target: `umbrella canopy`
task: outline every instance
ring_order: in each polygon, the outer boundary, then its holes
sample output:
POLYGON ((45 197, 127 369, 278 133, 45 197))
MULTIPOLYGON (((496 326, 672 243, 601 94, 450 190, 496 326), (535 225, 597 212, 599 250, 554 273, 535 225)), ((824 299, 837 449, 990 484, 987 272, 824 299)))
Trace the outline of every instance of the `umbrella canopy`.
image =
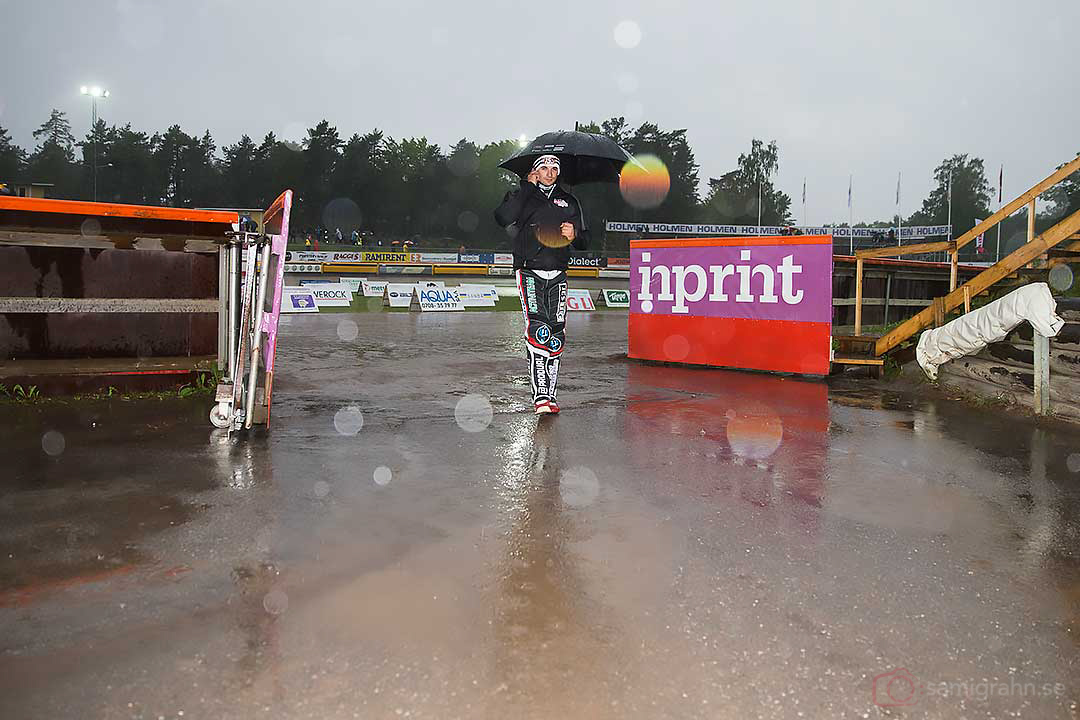
POLYGON ((624 165, 629 162, 639 165, 629 153, 611 139, 602 135, 578 131, 556 131, 540 135, 525 147, 499 165, 523 178, 528 175, 536 158, 546 154, 556 155, 560 160, 559 180, 569 185, 593 182, 618 182, 620 173, 624 165))

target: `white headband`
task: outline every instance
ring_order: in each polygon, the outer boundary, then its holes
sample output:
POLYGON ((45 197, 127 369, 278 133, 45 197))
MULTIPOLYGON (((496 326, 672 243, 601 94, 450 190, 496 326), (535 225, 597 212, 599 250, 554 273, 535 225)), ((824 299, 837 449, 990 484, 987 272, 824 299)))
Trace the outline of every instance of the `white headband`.
POLYGON ((557 156, 548 154, 549 155, 542 155, 536 159, 533 165, 533 170, 536 170, 543 166, 551 166, 560 169, 560 162, 557 156))

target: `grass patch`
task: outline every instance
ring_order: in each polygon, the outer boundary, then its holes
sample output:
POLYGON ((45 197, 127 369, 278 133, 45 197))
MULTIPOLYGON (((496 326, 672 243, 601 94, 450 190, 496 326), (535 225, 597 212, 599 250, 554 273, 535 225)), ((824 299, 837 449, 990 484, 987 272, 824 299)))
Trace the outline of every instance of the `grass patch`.
POLYGON ((116 399, 124 401, 181 399, 200 396, 215 396, 221 373, 217 371, 196 371, 198 375, 194 383, 186 383, 170 390, 123 392, 113 385, 96 392, 45 396, 36 385, 25 386, 17 385, 10 388, 0 383, 0 405, 43 404, 66 404, 74 402, 95 401, 110 399, 116 399))

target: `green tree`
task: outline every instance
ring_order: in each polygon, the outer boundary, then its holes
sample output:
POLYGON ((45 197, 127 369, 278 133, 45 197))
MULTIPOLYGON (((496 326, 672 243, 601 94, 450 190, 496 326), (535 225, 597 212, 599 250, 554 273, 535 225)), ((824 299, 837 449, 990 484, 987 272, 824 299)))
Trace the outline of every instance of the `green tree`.
POLYGON ((779 150, 776 142, 772 141, 767 144, 755 138, 752 142, 750 152, 739 156, 737 169, 719 178, 710 181, 710 189, 701 211, 701 217, 705 222, 751 225, 757 225, 760 199, 760 216, 762 225, 785 225, 791 222, 791 197, 773 187, 773 180, 779 168, 779 150))
POLYGON ((163 135, 155 135, 152 141, 154 147, 153 154, 157 189, 164 204, 176 207, 216 206, 221 204, 218 166, 215 155, 216 147, 208 130, 201 138, 190 136, 183 132, 178 125, 173 125, 163 135))
POLYGON ((306 210, 303 194, 304 190, 303 178, 304 162, 300 145, 281 141, 271 132, 264 137, 256 152, 256 207, 266 207, 285 189, 294 189, 294 206, 297 220, 296 225, 301 228, 311 228, 315 224, 301 211, 306 210))
POLYGON ((690 220, 696 215, 699 203, 698 190, 698 166, 693 152, 686 137, 686 129, 661 131, 656 124, 647 122, 641 125, 626 140, 628 150, 635 155, 653 154, 657 156, 667 168, 670 176, 670 189, 665 199, 658 207, 645 211, 641 215, 642 220, 690 220))
POLYGON ((10 182, 21 178, 27 162, 27 154, 22 148, 13 143, 8 131, 0 125, 0 182, 10 182))
MULTIPOLYGON (((966 154, 957 154, 945 159, 934 171, 933 176, 936 184, 922 204, 922 208, 904 221, 908 224, 947 224, 949 220, 949 190, 951 177, 952 221, 952 237, 958 237, 975 226, 977 220, 982 220, 990 215, 991 186, 985 175, 984 163, 981 158, 970 157, 966 154)), ((972 244, 966 252, 974 253, 976 245, 972 244)))
POLYGON ((82 197, 93 198, 93 172, 96 163, 98 171, 98 199, 102 200, 112 197, 115 193, 115 187, 111 187, 112 193, 107 189, 111 185, 110 181, 114 179, 107 171, 109 167, 108 160, 110 146, 115 139, 115 128, 109 128, 103 120, 98 119, 96 123, 90 130, 83 141, 77 143, 81 150, 80 174, 82 179, 79 190, 82 197))
MULTIPOLYGON (((1045 222, 1048 227, 1056 223, 1080 209, 1080 171, 1075 172, 1046 192, 1042 197, 1051 204, 1045 214, 1045 222)), ((1057 168, 1062 167, 1064 163, 1057 168)))
MULTIPOLYGON (((307 135, 303 142, 303 158, 304 168, 302 180, 302 196, 304 201, 301 211, 302 216, 310 223, 324 224, 322 216, 333 196, 332 179, 339 159, 342 143, 337 129, 324 119, 308 130, 307 135)), ((332 233, 335 228, 328 228, 332 233)))
POLYGON ((63 198, 76 197, 81 194, 79 190, 79 169, 75 162, 75 140, 65 113, 54 109, 51 113, 49 119, 33 132, 34 139, 39 143, 29 160, 28 175, 32 182, 50 182, 54 184, 52 196, 63 198))
POLYGON ((258 196, 257 179, 257 147, 249 136, 244 134, 236 144, 225 146, 223 153, 223 161, 221 165, 222 181, 222 197, 226 205, 243 208, 251 208, 261 204, 258 196))
POLYGON ((445 236, 449 230, 449 205, 446 199, 446 189, 450 182, 451 175, 446 166, 444 155, 439 147, 430 143, 425 137, 397 140, 388 139, 386 143, 385 180, 394 191, 387 194, 388 228, 391 234, 401 237, 424 236, 445 236))
POLYGON ((121 127, 112 127, 104 155, 99 155, 99 164, 105 164, 104 168, 99 169, 99 196, 121 202, 139 204, 156 204, 160 202, 160 195, 155 184, 155 171, 151 138, 147 133, 134 130, 129 123, 121 127))
MULTIPOLYGON (((333 196, 342 199, 343 210, 334 214, 345 219, 347 225, 367 229, 382 225, 384 218, 381 205, 385 191, 382 185, 383 145, 383 135, 381 131, 376 130, 362 135, 354 133, 343 146, 332 177, 333 196)), ((342 228, 344 232, 352 228, 342 228)))

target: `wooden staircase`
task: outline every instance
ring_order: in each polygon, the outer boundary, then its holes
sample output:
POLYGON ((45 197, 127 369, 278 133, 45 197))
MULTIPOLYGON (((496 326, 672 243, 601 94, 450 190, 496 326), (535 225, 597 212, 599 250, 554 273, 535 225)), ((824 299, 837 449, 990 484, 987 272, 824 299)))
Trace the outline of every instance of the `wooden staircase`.
POLYGON ((883 356, 923 329, 944 324, 948 313, 962 305, 969 311, 972 299, 996 284, 1012 279, 1021 282, 1033 272, 1026 267, 1034 260, 1044 256, 1050 264, 1080 259, 1080 211, 1072 214, 1038 236, 1034 234, 1035 200, 1040 194, 1080 170, 1080 154, 1042 181, 1010 202, 956 240, 863 250, 856 252, 856 280, 855 335, 834 337, 837 343, 833 361, 839 364, 869 364, 869 360, 883 360, 883 356), (934 300, 929 306, 880 337, 873 337, 861 334, 863 262, 866 258, 897 256, 940 251, 949 251, 952 268, 949 293, 934 300), (959 250, 1021 208, 1026 205, 1028 209, 1028 242, 962 285, 957 286, 957 267, 959 250))

